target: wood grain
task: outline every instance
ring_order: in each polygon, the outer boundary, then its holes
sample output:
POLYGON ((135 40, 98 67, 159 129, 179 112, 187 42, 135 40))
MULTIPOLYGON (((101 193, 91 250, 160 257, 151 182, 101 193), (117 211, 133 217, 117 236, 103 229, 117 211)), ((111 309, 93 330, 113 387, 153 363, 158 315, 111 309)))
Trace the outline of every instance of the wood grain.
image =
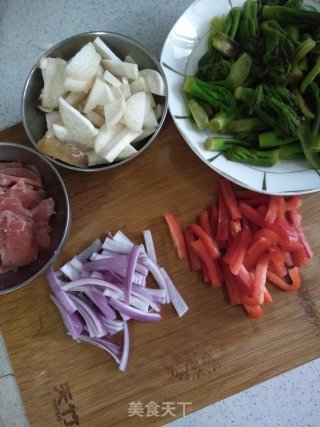
MULTIPOLYGON (((205 286, 198 274, 190 273, 187 264, 177 260, 163 216, 168 209, 174 211, 185 225, 193 221, 197 213, 215 198, 218 175, 197 158, 180 136, 169 117, 157 139, 141 156, 119 169, 91 174, 61 171, 71 200, 73 219, 70 237, 57 263, 63 263, 97 237, 104 237, 108 231, 114 232, 121 229, 136 241, 142 241, 142 231, 148 227, 152 230, 160 264, 167 269, 191 310, 180 320, 170 306, 164 307, 160 324, 130 324, 131 350, 127 371, 121 374, 111 358, 102 351, 83 343, 77 343, 67 336, 57 311, 49 299, 48 284, 43 276, 24 288, 0 297, 0 326, 5 339, 29 420, 32 427, 64 425, 55 409, 60 396, 60 406, 67 410, 72 403, 80 425, 92 427, 161 425, 183 415, 183 403, 189 402, 186 412, 196 410, 316 358, 320 356, 320 293, 318 269, 320 235, 317 218, 320 194, 303 195, 304 227, 315 253, 312 263, 303 270, 303 287, 299 293, 289 294, 273 289, 274 304, 265 306, 265 316, 260 320, 250 320, 241 309, 229 306, 222 291, 205 286), (129 416, 130 402, 141 402, 144 406, 154 402, 159 405, 158 416, 147 416, 147 408, 143 407, 143 416, 129 416), (70 395, 58 393, 67 384, 70 389, 70 395), (163 415, 170 402, 173 414, 163 415)), ((0 140, 28 143, 21 124, 0 133, 0 140)), ((64 418, 69 422, 74 421, 68 413, 64 418)))

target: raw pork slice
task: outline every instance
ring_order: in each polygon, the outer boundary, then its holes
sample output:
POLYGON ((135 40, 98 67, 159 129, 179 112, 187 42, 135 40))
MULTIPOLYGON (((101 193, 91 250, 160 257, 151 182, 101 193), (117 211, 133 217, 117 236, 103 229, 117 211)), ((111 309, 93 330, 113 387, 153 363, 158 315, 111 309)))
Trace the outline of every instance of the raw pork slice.
POLYGON ((19 267, 29 264, 37 259, 39 251, 49 247, 51 242, 51 227, 49 223, 51 216, 55 213, 54 208, 55 204, 53 198, 47 198, 41 181, 40 175, 36 170, 28 168, 17 162, 10 163, 0 163, 0 274, 3 274, 11 270, 15 270, 19 267))

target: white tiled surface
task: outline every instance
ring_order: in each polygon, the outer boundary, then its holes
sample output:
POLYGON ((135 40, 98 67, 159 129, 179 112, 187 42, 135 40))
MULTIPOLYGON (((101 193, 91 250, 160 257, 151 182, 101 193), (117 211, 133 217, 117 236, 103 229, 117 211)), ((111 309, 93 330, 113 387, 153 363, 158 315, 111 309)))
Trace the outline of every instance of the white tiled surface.
MULTIPOLYGON (((0 130, 21 121, 20 106, 21 93, 26 77, 35 61, 40 56, 46 44, 53 44, 70 35, 91 30, 115 31, 133 37, 159 58, 162 45, 170 28, 183 11, 191 4, 191 0, 90 0, 67 0, 0 0, 0 74, 1 78, 0 91, 0 130)), ((187 416, 171 423, 169 427, 180 427, 184 426, 205 427, 320 427, 320 361, 316 360, 299 368, 187 416)), ((0 334, 0 427, 9 427, 27 427, 28 423, 3 341, 0 334)))

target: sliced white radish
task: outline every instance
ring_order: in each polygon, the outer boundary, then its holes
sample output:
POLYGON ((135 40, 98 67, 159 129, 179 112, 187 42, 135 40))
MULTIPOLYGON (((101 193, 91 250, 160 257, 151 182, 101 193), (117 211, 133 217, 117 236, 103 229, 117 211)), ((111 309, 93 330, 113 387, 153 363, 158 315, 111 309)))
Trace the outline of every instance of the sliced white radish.
POLYGON ((121 61, 119 57, 106 45, 100 37, 96 37, 94 41, 93 40, 93 44, 96 50, 101 56, 102 58, 107 59, 111 59, 119 61, 121 61))
POLYGON ((54 112, 46 113, 45 118, 46 116, 46 120, 47 130, 52 129, 52 125, 57 123, 61 123, 61 117, 59 112, 57 111, 52 111, 54 112))
POLYGON ((122 125, 117 124, 117 125, 111 127, 107 127, 105 126, 101 127, 98 133, 95 138, 94 145, 94 149, 97 154, 101 156, 102 151, 107 145, 115 136, 117 134, 125 127, 122 125))
POLYGON ((155 114, 153 109, 150 109, 144 118, 143 123, 143 129, 152 129, 158 126, 158 122, 155 114))
POLYGON ((114 60, 104 60, 104 63, 109 71, 116 76, 127 77, 132 80, 136 80, 139 76, 139 72, 138 65, 136 64, 129 63, 116 61, 114 60))
POLYGON ((136 153, 137 153, 137 150, 130 144, 123 149, 117 157, 116 160, 123 160, 130 157, 136 153))
POLYGON ((92 80, 81 80, 75 79, 68 77, 66 77, 64 83, 65 88, 70 91, 73 92, 82 92, 87 93, 90 89, 92 84, 92 80))
POLYGON ((131 143, 134 144, 141 141, 151 135, 156 131, 156 127, 154 128, 146 129, 142 131, 142 133, 131 143))
POLYGON ((47 107, 54 108, 58 107, 59 103, 58 99, 68 91, 64 84, 65 79, 66 65, 66 61, 60 58, 46 58, 39 62, 41 68, 44 81, 44 85, 43 90, 41 94, 41 100, 42 106, 47 107))
POLYGON ((106 125, 109 126, 114 126, 122 117, 124 113, 126 104, 123 93, 122 92, 119 88, 112 87, 110 88, 114 97, 114 100, 104 106, 104 110, 106 125))
POLYGON ((148 87, 146 83, 144 78, 140 77, 139 78, 131 83, 130 82, 130 86, 131 94, 133 94, 141 91, 146 92, 148 91, 148 87))
POLYGON ((97 154, 95 151, 96 150, 90 150, 85 153, 88 159, 88 166, 94 166, 98 165, 105 164, 107 163, 105 159, 97 154))
POLYGON ((148 101, 148 103, 151 107, 152 108, 154 109, 156 107, 156 103, 154 98, 151 92, 147 91, 146 92, 146 98, 148 98, 147 103, 148 101))
POLYGON ((92 110, 98 105, 104 105, 105 103, 106 102, 101 102, 101 96, 103 95, 105 99, 109 99, 113 99, 111 92, 105 81, 104 81, 98 77, 97 77, 94 82, 88 95, 83 111, 86 113, 92 110), (110 94, 110 98, 106 98, 107 94, 108 90, 110 94))
POLYGON ((128 146, 141 132, 136 132, 127 128, 125 128, 118 133, 116 135, 106 146, 100 153, 107 161, 111 163, 117 158, 124 148, 128 146))
POLYGON ((145 92, 137 92, 130 97, 127 101, 125 106, 124 117, 125 122, 128 128, 136 132, 141 132, 145 114, 145 107, 146 101, 145 92))
POLYGON ((121 85, 122 84, 121 81, 112 74, 107 70, 106 70, 103 77, 108 83, 115 87, 119 88, 121 85))
POLYGON ((122 77, 122 84, 121 89, 124 95, 125 100, 126 100, 131 96, 131 92, 128 79, 127 77, 122 77))
POLYGON ((161 75, 158 71, 151 69, 144 69, 139 72, 140 77, 142 77, 145 79, 151 93, 162 96, 165 96, 165 86, 164 81, 161 75))
POLYGON ((93 124, 76 109, 69 104, 61 97, 59 99, 59 108, 61 116, 62 121, 64 125, 68 130, 71 136, 74 140, 79 142, 89 147, 92 147, 94 142, 93 137, 98 134, 98 129, 95 128, 93 124))
POLYGON ((81 48, 69 61, 66 67, 66 75, 73 79, 90 80, 94 78, 98 70, 99 65, 101 60, 101 56, 95 49, 93 43, 89 42, 81 48))
POLYGON ((133 57, 130 55, 126 55, 124 59, 124 62, 133 63, 133 64, 137 64, 137 60, 136 62, 133 57))

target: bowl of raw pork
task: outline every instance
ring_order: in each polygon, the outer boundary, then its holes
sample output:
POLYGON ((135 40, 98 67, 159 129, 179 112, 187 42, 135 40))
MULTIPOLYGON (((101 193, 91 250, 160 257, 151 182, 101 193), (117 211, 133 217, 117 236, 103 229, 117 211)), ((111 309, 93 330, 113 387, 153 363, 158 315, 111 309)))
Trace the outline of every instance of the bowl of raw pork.
POLYGON ((70 229, 71 217, 69 200, 65 186, 58 172, 51 162, 31 148, 18 144, 7 142, 0 142, 0 270, 0 294, 18 289, 30 282, 46 270, 53 263, 65 244, 70 229))
POLYGON ((79 34, 63 40, 45 53, 37 62, 31 71, 26 81, 22 97, 22 115, 25 131, 35 148, 57 165, 74 170, 87 172, 111 169, 132 160, 145 150, 155 139, 165 119, 168 95, 166 79, 158 60, 137 42, 123 35, 115 33, 98 31, 79 34))

